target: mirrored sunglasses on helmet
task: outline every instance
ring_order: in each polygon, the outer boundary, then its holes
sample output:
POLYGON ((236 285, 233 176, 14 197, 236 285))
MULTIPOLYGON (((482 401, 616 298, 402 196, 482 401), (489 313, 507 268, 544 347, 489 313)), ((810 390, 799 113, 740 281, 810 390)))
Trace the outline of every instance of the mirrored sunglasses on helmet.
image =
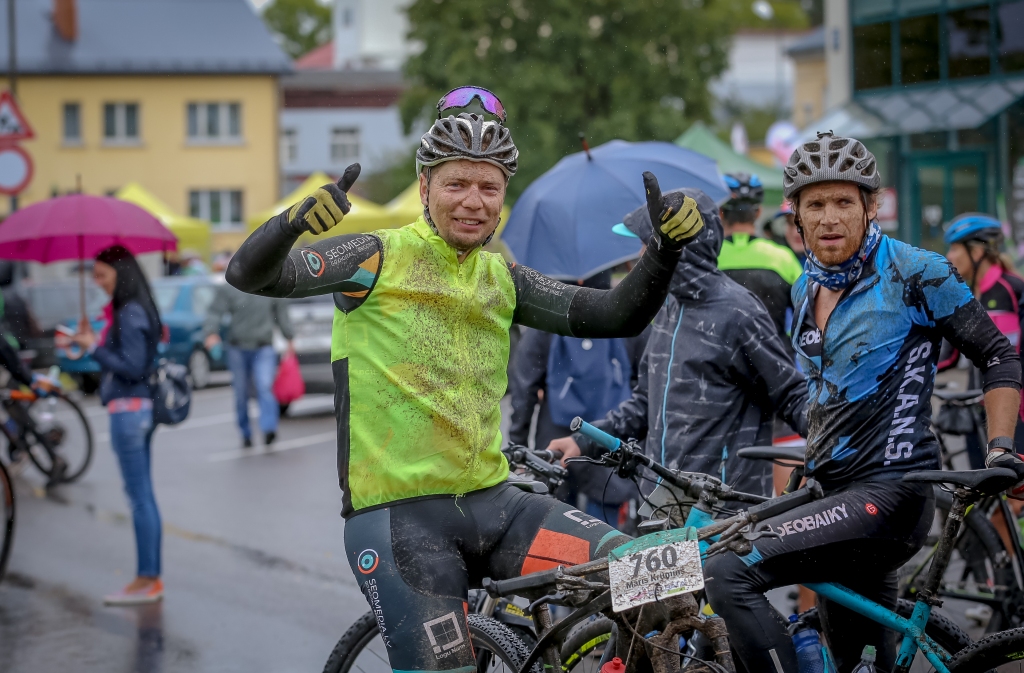
POLYGON ((460 108, 468 106, 474 98, 479 99, 485 111, 496 116, 503 124, 506 120, 506 110, 497 96, 488 90, 481 87, 466 86, 453 89, 441 97, 437 105, 439 120, 444 111, 453 108, 460 108))

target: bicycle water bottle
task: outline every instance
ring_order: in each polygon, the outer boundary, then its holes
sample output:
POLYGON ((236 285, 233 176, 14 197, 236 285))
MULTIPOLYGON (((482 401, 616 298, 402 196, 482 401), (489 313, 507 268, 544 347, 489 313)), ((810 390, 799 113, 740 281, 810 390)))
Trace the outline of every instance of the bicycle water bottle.
POLYGON ((622 660, 618 657, 614 657, 612 660, 604 664, 600 669, 600 673, 625 673, 625 666, 622 660))
POLYGON ((797 615, 791 615, 789 628, 796 651, 799 673, 825 673, 825 664, 818 632, 801 621, 797 615))
POLYGON ((868 645, 863 648, 861 661, 856 669, 854 669, 853 673, 876 673, 875 663, 876 657, 876 652, 875 647, 868 645))

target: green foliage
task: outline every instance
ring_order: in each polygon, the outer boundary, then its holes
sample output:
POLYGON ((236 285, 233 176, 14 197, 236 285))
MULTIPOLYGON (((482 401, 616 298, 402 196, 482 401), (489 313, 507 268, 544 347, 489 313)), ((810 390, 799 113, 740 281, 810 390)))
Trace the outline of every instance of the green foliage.
POLYGON ((409 9, 410 37, 423 43, 424 51, 408 60, 405 71, 410 85, 400 104, 407 130, 418 120, 435 118, 437 98, 450 89, 467 83, 487 87, 499 96, 509 112, 508 125, 520 150, 519 174, 510 183, 510 196, 516 196, 535 178, 567 154, 581 150, 578 134, 583 131, 592 147, 617 137, 628 140, 673 139, 694 120, 709 118, 711 102, 706 83, 727 67, 727 51, 734 24, 734 0, 415 0, 409 9))
POLYGON ((820 6, 821 0, 769 0, 773 11, 773 17, 766 21, 753 12, 754 0, 725 0, 731 4, 730 12, 735 19, 737 29, 760 30, 796 30, 808 28, 811 24, 809 14, 816 3, 820 6))
POLYGON ((331 39, 331 9, 317 0, 274 0, 263 9, 262 17, 269 30, 276 36, 283 49, 293 58, 297 58, 326 43, 331 39))

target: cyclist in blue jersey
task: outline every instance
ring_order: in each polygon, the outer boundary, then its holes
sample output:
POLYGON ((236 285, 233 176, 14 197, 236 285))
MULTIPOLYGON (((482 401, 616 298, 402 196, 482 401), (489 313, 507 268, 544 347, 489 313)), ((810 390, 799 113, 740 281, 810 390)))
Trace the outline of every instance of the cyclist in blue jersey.
MULTIPOLYGON (((766 521, 778 537, 760 538, 749 555, 729 553, 710 558, 705 569, 709 602, 728 624, 731 641, 747 671, 796 672, 796 654, 784 622, 762 594, 770 588, 804 582, 838 582, 891 609, 896 603, 896 569, 919 549, 930 527, 934 506, 931 485, 900 481, 908 471, 939 468, 938 444, 930 430, 930 401, 941 339, 946 338, 981 370, 989 428, 987 465, 1013 468, 1024 478, 1024 462, 1016 455, 1012 438, 1020 402, 1021 370, 1018 355, 946 258, 884 236, 875 221, 880 183, 875 158, 860 141, 824 133, 796 148, 784 172, 785 197, 794 203, 796 221, 807 250, 805 273, 792 288, 796 318, 792 342, 809 382, 808 437, 805 459, 808 473, 822 484, 827 497, 766 521)), ((854 668, 864 644, 878 647, 878 670, 890 670, 896 658, 895 633, 825 600, 820 604, 823 626, 840 672, 854 668)))

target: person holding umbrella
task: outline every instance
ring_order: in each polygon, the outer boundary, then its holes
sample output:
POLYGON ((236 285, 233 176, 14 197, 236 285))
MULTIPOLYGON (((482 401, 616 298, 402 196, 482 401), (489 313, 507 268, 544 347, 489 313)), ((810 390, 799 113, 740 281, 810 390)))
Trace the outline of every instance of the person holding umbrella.
POLYGON ((107 325, 99 335, 94 334, 88 321, 83 322, 73 341, 91 353, 101 367, 102 377, 99 394, 109 413, 111 443, 117 457, 131 507, 136 539, 138 569, 136 578, 121 590, 104 598, 107 605, 134 605, 156 602, 162 599, 163 587, 161 579, 161 520, 154 493, 151 471, 151 442, 154 429, 150 379, 162 334, 162 323, 147 280, 134 256, 124 246, 116 245, 98 253, 93 272, 94 281, 112 298, 106 309, 107 325))

